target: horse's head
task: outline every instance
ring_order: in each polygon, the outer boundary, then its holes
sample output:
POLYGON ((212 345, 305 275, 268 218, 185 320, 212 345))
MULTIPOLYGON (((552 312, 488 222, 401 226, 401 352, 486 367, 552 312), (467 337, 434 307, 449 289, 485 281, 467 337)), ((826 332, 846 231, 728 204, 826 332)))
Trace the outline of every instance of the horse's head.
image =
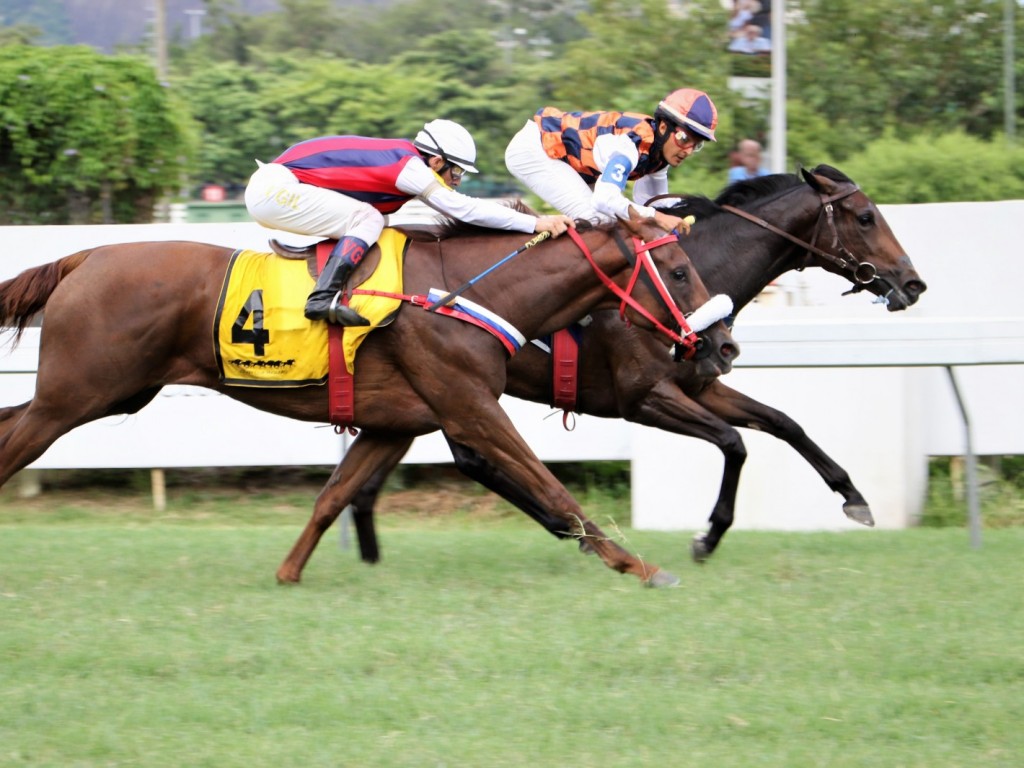
POLYGON ((824 268, 849 280, 854 284, 853 292, 867 290, 884 299, 889 311, 903 310, 916 302, 927 286, 921 278, 875 203, 841 172, 827 165, 821 165, 810 171, 801 169, 801 176, 820 198, 821 209, 808 252, 809 261, 820 263, 824 268))
POLYGON ((690 259, 674 234, 666 233, 650 220, 639 217, 631 207, 630 219, 621 221, 619 227, 628 237, 624 238, 616 231, 615 240, 628 261, 636 253, 636 266, 627 286, 627 294, 635 286, 638 276, 645 282, 652 295, 659 300, 662 317, 657 320, 635 308, 628 310, 625 302, 621 303, 620 314, 628 313, 631 321, 642 327, 654 327, 658 323, 668 324, 683 337, 673 347, 676 359, 694 359, 704 375, 719 375, 728 372, 740 349, 722 319, 732 313, 732 300, 723 295, 711 297, 690 259), (649 258, 651 269, 645 272, 641 267, 645 258, 649 258))

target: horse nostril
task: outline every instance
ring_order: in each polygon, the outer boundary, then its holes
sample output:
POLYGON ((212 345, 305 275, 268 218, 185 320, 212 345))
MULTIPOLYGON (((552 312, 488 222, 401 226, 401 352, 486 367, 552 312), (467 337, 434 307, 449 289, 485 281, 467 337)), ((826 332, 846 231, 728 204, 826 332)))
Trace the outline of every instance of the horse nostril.
POLYGON ((721 345, 720 350, 720 355, 723 360, 728 360, 738 355, 738 347, 734 344, 726 343, 721 345))
POLYGON ((903 289, 906 294, 916 297, 927 290, 927 286, 922 280, 909 280, 904 284, 903 289))

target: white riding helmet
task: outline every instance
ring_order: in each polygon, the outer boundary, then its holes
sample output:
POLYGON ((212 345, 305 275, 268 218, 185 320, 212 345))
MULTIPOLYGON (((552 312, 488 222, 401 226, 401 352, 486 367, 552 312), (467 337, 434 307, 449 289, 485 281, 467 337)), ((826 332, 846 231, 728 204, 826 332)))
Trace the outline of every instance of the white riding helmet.
POLYGON ((413 142, 416 147, 428 154, 442 157, 445 161, 458 166, 471 173, 477 173, 478 169, 474 165, 476 158, 475 142, 469 132, 462 126, 454 121, 443 119, 435 119, 425 124, 422 130, 418 132, 413 142))

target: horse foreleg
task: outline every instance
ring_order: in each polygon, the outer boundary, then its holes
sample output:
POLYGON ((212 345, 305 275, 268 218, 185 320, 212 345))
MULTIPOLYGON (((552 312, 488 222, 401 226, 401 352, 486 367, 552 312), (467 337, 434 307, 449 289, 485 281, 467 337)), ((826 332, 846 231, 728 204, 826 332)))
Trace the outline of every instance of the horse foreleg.
POLYGON ((393 461, 377 469, 368 481, 359 488, 351 502, 352 517, 362 561, 372 564, 380 561, 380 551, 374 521, 374 508, 380 492, 387 478, 407 451, 412 442, 411 437, 402 452, 395 455, 393 461))
POLYGON ((510 482, 520 487, 523 493, 536 500, 538 505, 563 522, 563 529, 586 541, 610 569, 634 575, 650 586, 668 586, 678 583, 677 577, 635 557, 608 536, 594 523, 586 517, 579 505, 557 479, 536 456, 518 433, 497 401, 474 399, 478 392, 465 391, 462 397, 452 397, 460 406, 459 417, 442 419, 442 427, 451 440, 477 452, 493 465, 502 468, 510 482))
POLYGON ((631 421, 671 432, 704 440, 716 446, 723 454, 724 464, 719 493, 709 517, 710 528, 706 533, 698 533, 691 543, 691 555, 696 562, 704 562, 714 551, 734 520, 736 498, 741 471, 746 459, 746 449, 739 432, 710 410, 683 392, 675 382, 665 378, 629 408, 627 418, 631 421))
POLYGON ((535 499, 527 494, 517 485, 498 467, 494 466, 476 451, 451 439, 447 433, 443 433, 452 452, 456 468, 465 475, 514 505, 541 525, 550 533, 560 539, 576 537, 567 527, 565 521, 551 514, 535 499))
POLYGON ((381 467, 393 467, 405 453, 409 445, 409 437, 376 435, 363 430, 352 444, 318 496, 310 519, 286 558, 276 572, 278 583, 299 583, 304 568, 323 534, 334 522, 362 485, 367 483, 381 467))
POLYGON ((756 429, 771 435, 787 443, 803 457, 818 473, 830 489, 844 497, 843 510, 847 517, 866 526, 874 526, 874 519, 867 501, 853 484, 848 473, 807 436, 802 427, 786 414, 751 398, 730 388, 719 381, 715 381, 697 398, 704 406, 734 426, 756 429))

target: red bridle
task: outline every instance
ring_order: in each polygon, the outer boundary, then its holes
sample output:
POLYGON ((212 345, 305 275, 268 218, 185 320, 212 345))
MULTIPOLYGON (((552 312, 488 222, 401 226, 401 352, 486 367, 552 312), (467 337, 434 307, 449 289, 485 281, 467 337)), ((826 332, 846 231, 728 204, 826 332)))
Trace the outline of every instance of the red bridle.
POLYGON ((680 309, 670 295, 653 261, 650 250, 666 244, 679 245, 676 235, 668 234, 648 243, 637 237, 632 238, 637 259, 626 289, 621 288, 598 266, 585 242, 575 229, 569 229, 568 233, 583 253, 602 282, 611 292, 621 299, 620 314, 624 319, 627 306, 632 308, 654 326, 657 331, 665 335, 676 344, 680 344, 687 349, 683 359, 689 359, 695 353, 698 340, 696 335, 687 323, 680 309), (674 331, 660 322, 631 295, 642 272, 647 272, 660 298, 669 310, 674 321, 679 327, 679 332, 674 331))

